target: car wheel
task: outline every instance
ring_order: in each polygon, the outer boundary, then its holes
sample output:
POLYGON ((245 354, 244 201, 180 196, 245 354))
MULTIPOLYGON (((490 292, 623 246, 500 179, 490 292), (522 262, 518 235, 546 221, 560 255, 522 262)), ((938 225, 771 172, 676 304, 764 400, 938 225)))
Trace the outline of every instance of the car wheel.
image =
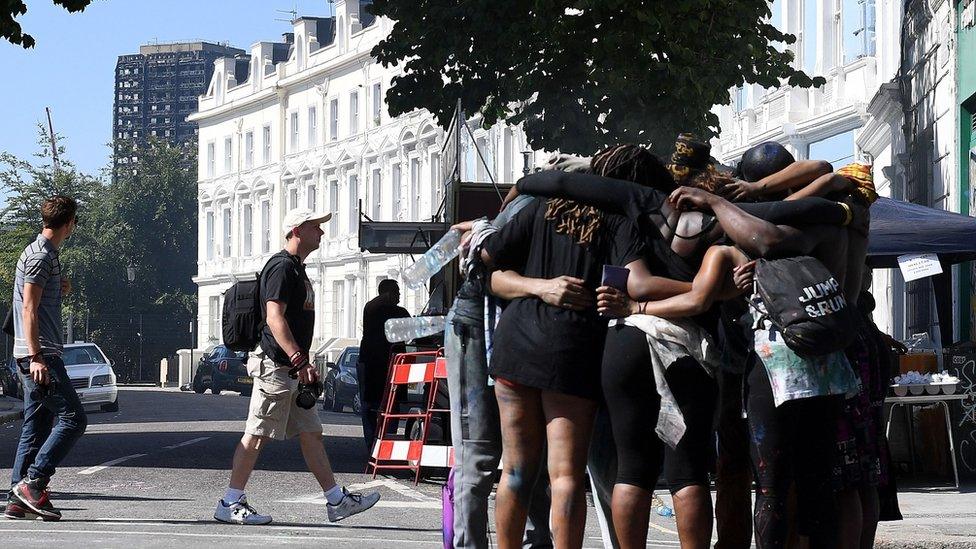
POLYGON ((342 412, 344 408, 341 402, 338 401, 337 394, 334 388, 331 390, 330 409, 335 412, 342 412))
POLYGON ((201 383, 194 383, 193 386, 193 391, 198 394, 202 394, 206 391, 206 387, 201 383))
POLYGON ((358 393, 354 396, 353 403, 353 412, 357 414, 361 414, 362 408, 360 395, 358 393))
POLYGON ((101 406, 101 410, 105 412, 119 412, 119 402, 117 397, 114 402, 107 404, 101 406))
POLYGON ((212 385, 211 388, 211 393, 214 395, 219 395, 222 389, 216 385, 212 385))

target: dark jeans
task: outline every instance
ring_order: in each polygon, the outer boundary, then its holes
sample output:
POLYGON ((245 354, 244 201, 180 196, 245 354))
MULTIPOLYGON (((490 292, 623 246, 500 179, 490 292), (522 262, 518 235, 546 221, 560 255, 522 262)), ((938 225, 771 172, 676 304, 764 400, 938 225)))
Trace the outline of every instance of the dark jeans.
POLYGON ((87 428, 87 417, 79 398, 68 377, 63 361, 55 355, 45 356, 50 378, 55 382, 46 392, 35 384, 27 372, 22 377, 24 388, 24 418, 21 435, 12 470, 11 485, 19 483, 26 475, 32 478, 48 478, 54 475, 56 468, 87 428))

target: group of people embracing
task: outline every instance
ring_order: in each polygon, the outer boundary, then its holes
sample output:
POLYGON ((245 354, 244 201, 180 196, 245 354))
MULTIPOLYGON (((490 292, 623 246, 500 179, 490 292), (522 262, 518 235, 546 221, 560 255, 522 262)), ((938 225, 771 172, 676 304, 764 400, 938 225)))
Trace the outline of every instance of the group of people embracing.
POLYGON ((455 481, 454 546, 480 547, 487 543, 485 522, 491 473, 501 460, 502 473, 495 497, 496 537, 501 549, 523 546, 581 547, 585 533, 587 471, 598 505, 606 511, 605 538, 621 548, 646 547, 653 492, 660 479, 671 489, 681 547, 710 547, 716 518, 718 547, 749 547, 754 533, 757 547, 872 547, 877 521, 900 518, 888 469, 887 443, 879 426, 891 363, 889 342, 870 319, 874 301, 867 292, 866 257, 870 204, 876 199, 869 166, 854 164, 836 170, 827 161, 797 160, 782 146, 770 141, 747 150, 732 173, 715 164, 708 144, 682 133, 667 161, 636 145, 616 145, 587 158, 556 156, 546 169, 519 179, 496 220, 462 223, 456 227, 469 232, 463 263, 466 278, 448 320, 446 347, 452 378, 453 435, 460 476, 455 481), (843 348, 802 354, 789 347, 755 291, 756 261, 797 257, 814 261, 827 270, 838 294, 855 315, 858 334, 843 348), (609 283, 606 272, 626 268, 625 282, 609 283), (714 513, 709 479, 715 478, 714 513))

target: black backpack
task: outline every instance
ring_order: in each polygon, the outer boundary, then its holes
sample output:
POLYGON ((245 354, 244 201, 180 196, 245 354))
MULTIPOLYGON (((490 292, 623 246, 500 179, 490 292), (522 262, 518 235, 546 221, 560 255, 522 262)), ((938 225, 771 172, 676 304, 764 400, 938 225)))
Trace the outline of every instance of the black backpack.
POLYGON ((797 257, 771 260, 759 259, 756 266, 755 283, 760 297, 766 310, 766 316, 782 335, 787 346, 799 355, 818 356, 845 349, 853 340, 857 332, 856 316, 852 306, 847 302, 843 288, 821 262, 810 256, 797 257))
POLYGON ((251 352, 258 346, 265 323, 262 302, 260 295, 260 285, 263 274, 273 263, 285 259, 276 255, 271 258, 262 269, 261 273, 255 273, 255 279, 237 280, 224 294, 224 300, 222 314, 222 329, 223 343, 229 350, 251 352))

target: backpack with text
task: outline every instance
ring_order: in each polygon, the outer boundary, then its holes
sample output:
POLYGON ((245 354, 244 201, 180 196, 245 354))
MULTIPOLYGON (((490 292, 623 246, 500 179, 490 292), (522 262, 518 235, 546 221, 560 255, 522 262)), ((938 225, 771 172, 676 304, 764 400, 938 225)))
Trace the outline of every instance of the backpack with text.
POLYGON ((265 324, 262 305, 260 297, 260 285, 263 274, 279 256, 273 256, 265 265, 260 273, 256 273, 254 279, 238 280, 224 293, 224 298, 222 314, 222 333, 223 343, 229 350, 251 352, 257 347, 265 324))
POLYGON ((822 263, 813 257, 802 256, 774 260, 758 259, 755 272, 755 284, 765 310, 761 311, 764 315, 782 335, 787 346, 799 355, 818 356, 845 349, 853 340, 857 332, 855 312, 844 296, 844 289, 822 263))

